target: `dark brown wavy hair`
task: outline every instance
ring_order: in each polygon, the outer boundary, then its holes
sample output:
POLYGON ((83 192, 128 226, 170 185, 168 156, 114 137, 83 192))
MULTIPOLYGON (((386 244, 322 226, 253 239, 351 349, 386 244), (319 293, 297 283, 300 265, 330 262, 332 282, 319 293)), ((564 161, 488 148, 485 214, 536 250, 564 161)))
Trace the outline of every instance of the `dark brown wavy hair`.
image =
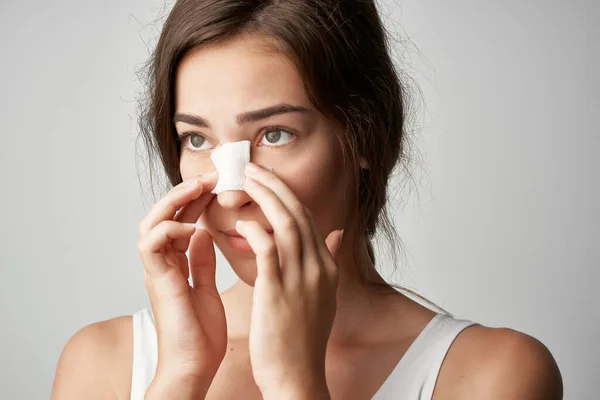
MULTIPOLYGON (((344 240, 350 242, 358 260, 360 238, 366 237, 368 252, 374 266, 376 259, 373 244, 377 232, 387 239, 394 268, 397 264, 397 249, 402 249, 402 241, 396 232, 386 204, 391 198, 389 188, 396 174, 403 180, 411 177, 409 144, 411 93, 407 84, 410 80, 392 60, 389 41, 374 0, 177 0, 167 17, 153 52, 140 73, 146 90, 140 100, 139 129, 148 157, 151 188, 154 165, 159 159, 170 185, 175 186, 182 181, 179 168, 180 149, 173 121, 174 105, 175 71, 186 52, 199 47, 224 42, 237 35, 260 34, 268 38, 275 50, 284 54, 294 63, 305 82, 305 89, 314 106, 324 115, 342 126, 338 137, 354 191, 349 201, 354 205, 344 232, 344 240), (368 169, 360 168, 359 157, 363 157, 369 165, 368 169)), ((368 281, 369 271, 359 271, 366 286, 375 287, 368 281)), ((416 292, 402 286, 386 285, 405 290, 431 303, 416 292)))

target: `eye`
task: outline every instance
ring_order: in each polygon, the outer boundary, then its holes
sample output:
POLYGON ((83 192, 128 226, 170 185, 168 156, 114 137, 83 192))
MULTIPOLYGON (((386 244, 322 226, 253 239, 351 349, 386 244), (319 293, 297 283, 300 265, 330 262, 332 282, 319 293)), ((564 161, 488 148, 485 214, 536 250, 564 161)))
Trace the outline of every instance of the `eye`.
POLYGON ((184 145, 188 149, 193 152, 207 149, 207 147, 202 147, 208 143, 206 138, 198 134, 192 132, 188 132, 184 133, 178 137, 178 141, 184 145))
POLYGON ((272 147, 281 147, 286 145, 293 140, 296 135, 280 128, 274 127, 276 128, 268 128, 268 129, 263 137, 266 141, 268 143, 267 146, 272 147), (290 139, 281 141, 281 138, 289 137, 290 139), (275 144, 280 143, 282 144, 275 144))

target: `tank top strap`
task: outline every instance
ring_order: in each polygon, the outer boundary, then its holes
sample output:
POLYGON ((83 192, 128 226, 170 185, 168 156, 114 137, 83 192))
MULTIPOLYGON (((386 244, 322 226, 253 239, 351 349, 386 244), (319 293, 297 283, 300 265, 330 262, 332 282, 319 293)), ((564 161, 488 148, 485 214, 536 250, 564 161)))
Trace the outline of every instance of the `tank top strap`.
POLYGON ((135 312, 132 316, 133 328, 133 364, 130 400, 143 400, 147 389, 155 375, 158 357, 157 340, 157 336, 154 317, 152 312, 148 307, 135 312))
POLYGON ((447 314, 437 313, 417 337, 372 400, 412 399, 425 400, 431 400, 441 366, 450 347, 455 339, 462 330, 477 323, 469 320, 459 319, 447 314))
POLYGON ((459 319, 447 314, 439 314, 441 317, 432 329, 424 343, 421 344, 426 347, 430 346, 429 357, 424 359, 426 364, 430 366, 428 374, 424 383, 424 394, 426 399, 430 400, 433 395, 434 390, 441 367, 449 349, 456 338, 463 330, 470 326, 478 325, 476 322, 464 319, 459 319))

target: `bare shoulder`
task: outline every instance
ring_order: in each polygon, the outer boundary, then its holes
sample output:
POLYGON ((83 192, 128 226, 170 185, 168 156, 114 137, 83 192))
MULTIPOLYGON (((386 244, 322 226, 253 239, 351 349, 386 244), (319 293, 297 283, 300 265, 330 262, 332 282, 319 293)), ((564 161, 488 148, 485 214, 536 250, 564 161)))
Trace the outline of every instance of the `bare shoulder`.
POLYGON ((449 350, 440 370, 433 399, 508 399, 547 400, 563 398, 563 386, 561 374, 554 358, 546 346, 534 337, 509 328, 492 328, 478 325, 466 328, 458 335, 449 350))
POLYGON ((69 339, 62 351, 57 365, 52 392, 51 400, 83 399, 116 399, 129 398, 133 359, 132 316, 128 315, 114 318, 89 324, 78 331, 69 339))

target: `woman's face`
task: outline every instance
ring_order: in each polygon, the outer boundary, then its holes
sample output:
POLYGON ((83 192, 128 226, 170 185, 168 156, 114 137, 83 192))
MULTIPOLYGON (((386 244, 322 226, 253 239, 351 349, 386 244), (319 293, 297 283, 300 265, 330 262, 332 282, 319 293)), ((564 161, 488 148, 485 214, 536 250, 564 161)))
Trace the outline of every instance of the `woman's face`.
MULTIPOLYGON (((175 111, 177 115, 185 114, 197 116, 198 126, 191 121, 175 123, 177 134, 193 133, 181 142, 180 172, 184 180, 198 174, 206 173, 216 169, 210 157, 210 153, 219 143, 246 140, 251 141, 251 161, 272 168, 275 175, 287 185, 304 205, 311 210, 324 238, 332 231, 343 227, 347 211, 344 195, 346 187, 340 146, 330 122, 313 107, 305 92, 303 82, 296 68, 285 56, 269 51, 266 42, 257 37, 248 36, 220 44, 194 50, 186 55, 180 64, 176 73, 175 111)), ((212 236, 214 241, 241 280, 250 285, 254 284, 256 269, 254 252, 237 249, 229 244, 223 231, 234 229, 236 220, 255 220, 268 230, 272 227, 256 202, 244 191, 226 191, 214 196, 199 220, 212 236)))

